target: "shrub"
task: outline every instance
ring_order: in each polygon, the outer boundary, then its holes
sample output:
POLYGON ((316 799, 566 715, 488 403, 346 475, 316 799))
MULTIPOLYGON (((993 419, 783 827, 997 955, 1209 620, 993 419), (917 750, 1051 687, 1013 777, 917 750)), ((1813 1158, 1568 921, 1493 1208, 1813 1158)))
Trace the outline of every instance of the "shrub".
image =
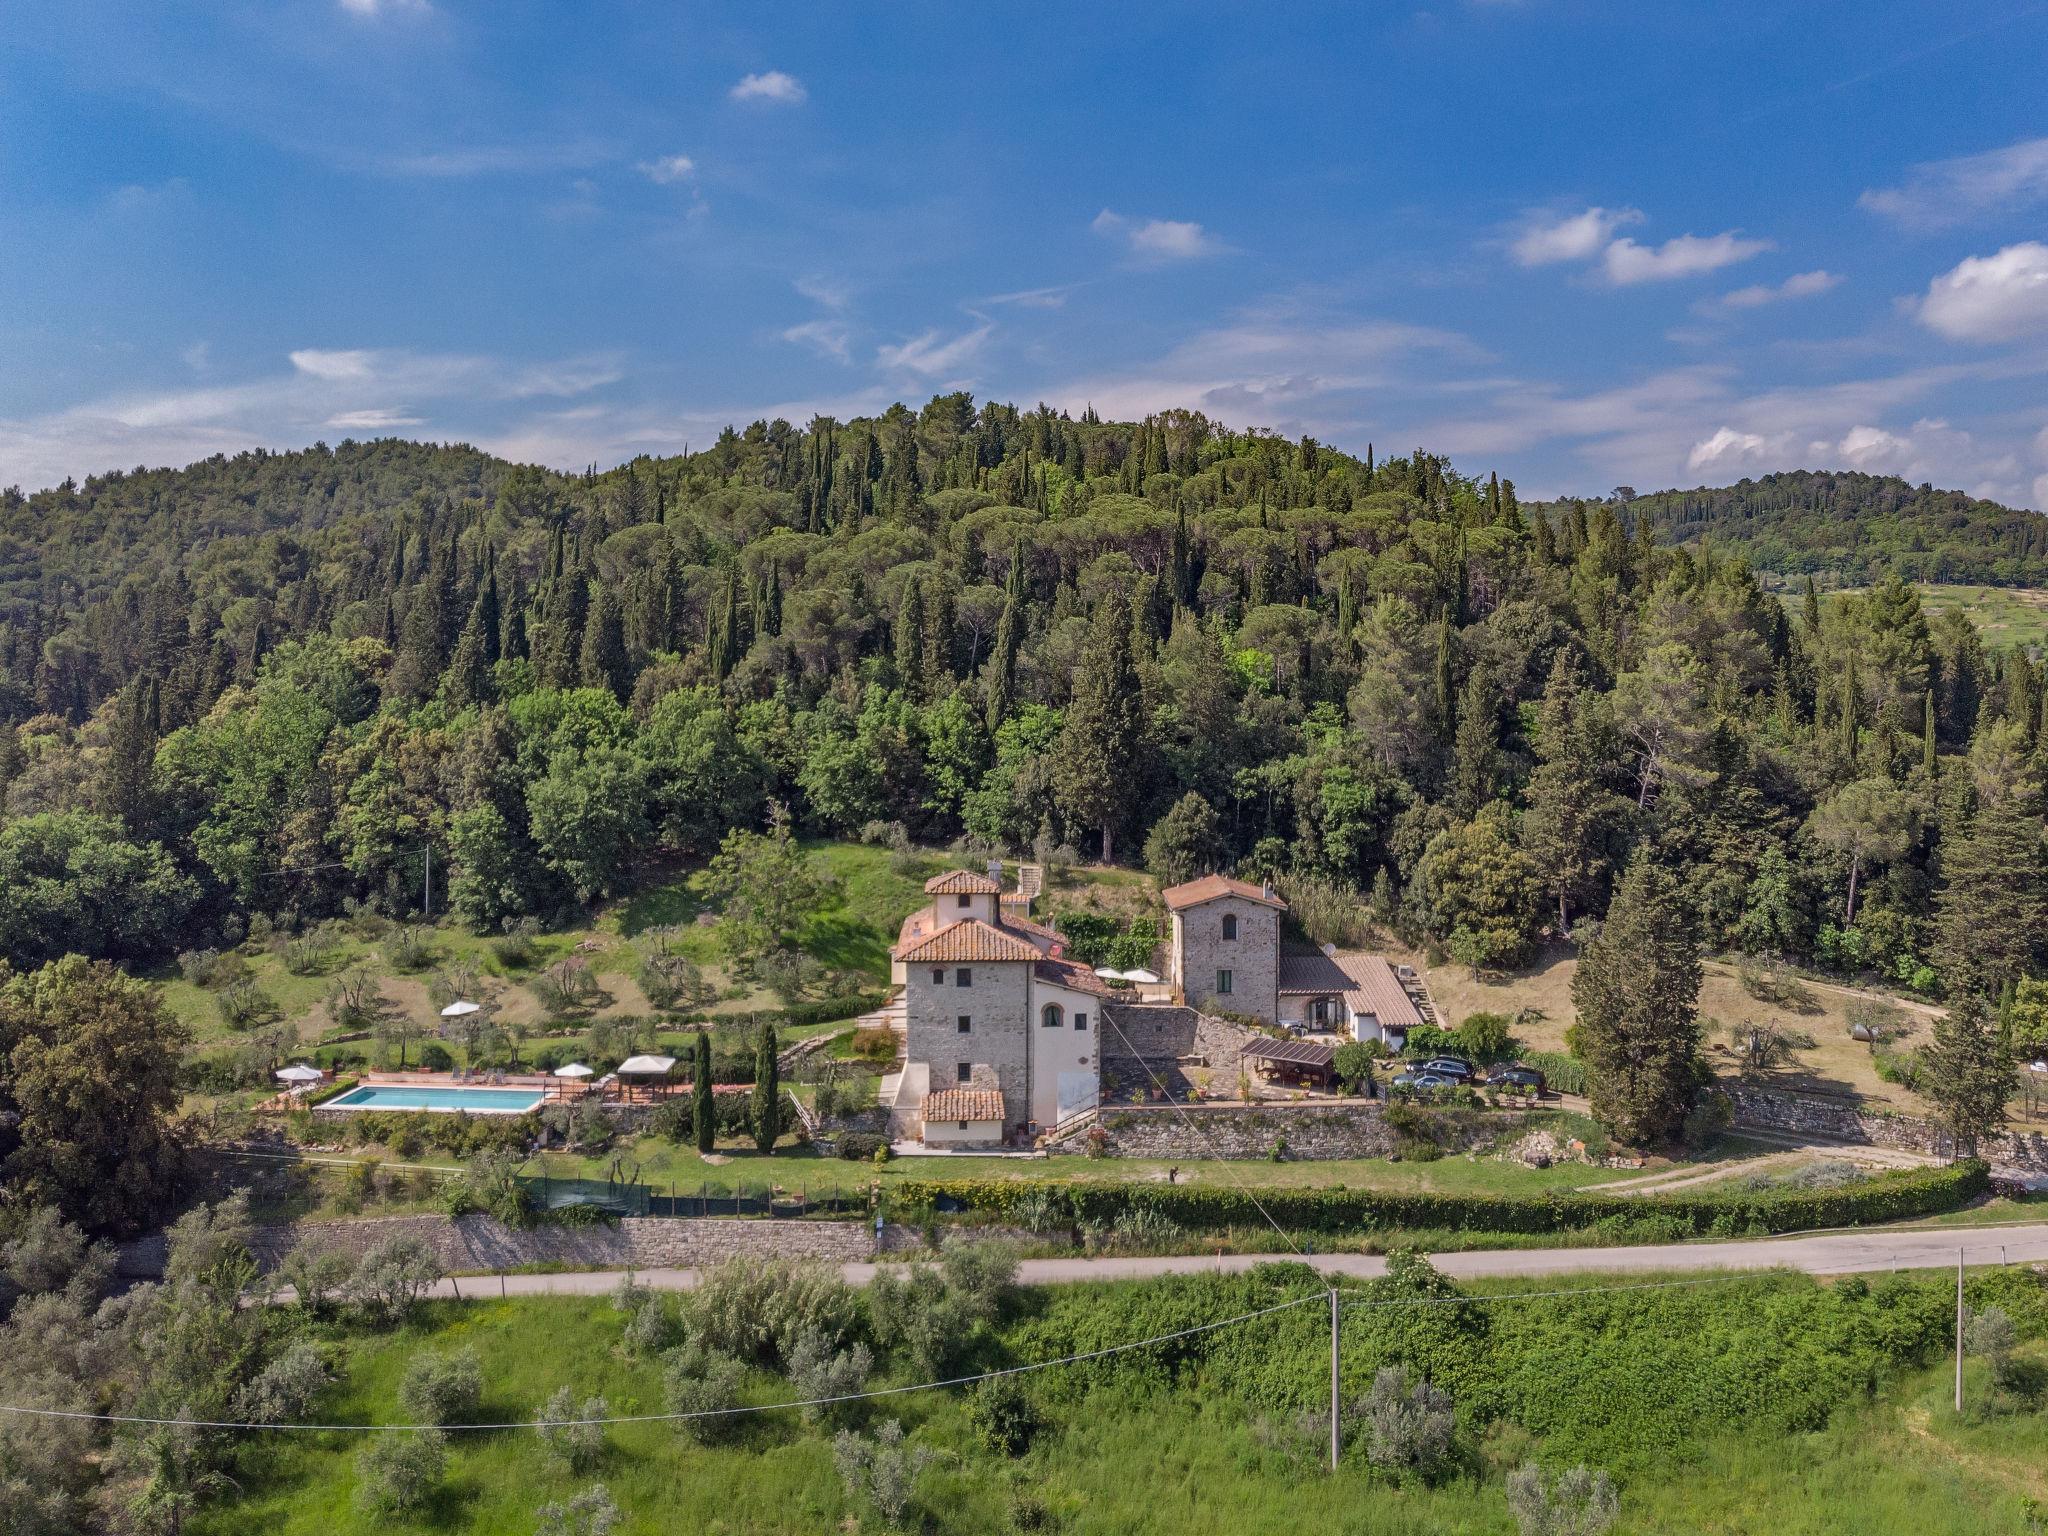
POLYGON ((864 1389, 874 1360, 867 1345, 857 1342, 843 1349, 819 1331, 807 1331, 798 1336, 787 1351, 786 1366, 788 1378, 798 1400, 806 1405, 800 1410, 804 1423, 811 1424, 844 1419, 854 1404, 828 1402, 833 1398, 851 1397, 864 1389))
POLYGON ((29 1294, 60 1290, 82 1277, 84 1291, 97 1291, 113 1273, 114 1251, 104 1244, 89 1242, 81 1228, 65 1220, 56 1207, 45 1205, 32 1209, 12 1238, 0 1247, 0 1272, 29 1294))
MULTIPOLYGON (((1842 1189, 1703 1192, 1696 1194, 1629 1197, 1562 1191, 1531 1195, 1426 1191, 1380 1191, 1331 1188, 1268 1188, 1253 1194, 1235 1186, 1076 1182, 1065 1190, 1079 1221, 1106 1226, 1127 1209, 1149 1208, 1193 1231, 1266 1226, 1265 1212, 1287 1230, 1327 1232, 1395 1228, 1525 1233, 1581 1230, 1607 1218, 1659 1213, 1675 1218, 1689 1233, 1762 1233, 1896 1221, 1952 1210, 1986 1192, 1989 1169, 1979 1161, 1885 1174, 1842 1189)), ((939 1178, 906 1185, 893 1196, 909 1214, 938 1204, 1010 1218, 1028 1190, 1020 1180, 939 1178)))
POLYGON ((596 1463, 604 1450, 604 1424, 596 1422, 609 1414, 609 1402, 602 1396, 589 1397, 578 1407, 571 1389, 564 1385, 551 1395, 536 1421, 536 1436, 543 1449, 561 1468, 570 1472, 583 1472, 596 1463))
POLYGON ((300 1421, 330 1377, 322 1351, 312 1342, 301 1340, 289 1345, 240 1390, 235 1400, 236 1415, 253 1422, 275 1423, 300 1421))
POLYGON ((877 1133, 857 1132, 847 1132, 838 1137, 837 1154, 841 1159, 852 1161, 872 1161, 878 1153, 887 1153, 889 1146, 888 1137, 877 1133))
POLYGON ((413 973, 426 969, 433 961, 433 952, 426 929, 414 926, 408 926, 401 929, 382 946, 384 958, 393 969, 405 973, 413 973))
POLYGON ((818 1261, 734 1257, 709 1268, 687 1306, 692 1336, 713 1352, 767 1364, 786 1359, 797 1339, 811 1332, 834 1344, 850 1336, 859 1314, 858 1296, 833 1268, 818 1261))
POLYGON ((1429 1480, 1445 1469, 1451 1458, 1455 1425, 1454 1406, 1450 1395, 1423 1379, 1410 1383, 1407 1367, 1393 1364, 1378 1369, 1369 1393, 1354 1406, 1354 1414, 1361 1423, 1367 1440, 1367 1460, 1376 1467, 1429 1480))
POLYGON ((895 1032, 886 1026, 857 1029, 848 1043, 849 1054, 859 1059, 877 1061, 891 1061, 896 1057, 898 1047, 895 1032))
POLYGON ((610 1536, 624 1516, 604 1485, 593 1484, 563 1504, 551 1502, 543 1506, 538 1513, 536 1536, 610 1536))
POLYGON ((215 996, 216 1007, 223 1022, 233 1029, 247 1029, 277 1016, 278 1009, 268 993, 252 978, 242 978, 228 983, 215 996))
POLYGON ((1509 1017, 1496 1012, 1479 1012, 1468 1016, 1453 1034, 1461 1052, 1483 1065, 1508 1059, 1515 1053, 1509 1017))
POLYGON ((651 1293, 640 1287, 643 1299, 633 1307, 621 1338, 621 1348, 628 1354, 643 1357, 661 1355, 681 1346, 687 1338, 687 1326, 681 1297, 673 1293, 651 1293))
POLYGON ((1521 1536, 1599 1536, 1612 1525, 1618 1513, 1618 1497, 1607 1473, 1577 1466, 1561 1475, 1554 1483, 1547 1483, 1539 1465, 1530 1461, 1508 1476, 1507 1499, 1521 1536))
POLYGON ((869 1504, 889 1527, 901 1528, 914 1502, 918 1479, 936 1455, 926 1448, 909 1445, 899 1422, 892 1420, 881 1424, 872 1440, 843 1429, 834 1439, 834 1459, 850 1498, 869 1504))
POLYGON ((1029 1395, 1015 1377, 994 1377, 978 1383, 968 1396, 968 1418, 977 1438, 994 1454, 1007 1457, 1024 1455, 1042 1423, 1029 1395))
POLYGON ((693 1343, 668 1355, 664 1373, 664 1395, 668 1413, 683 1416, 673 1420, 680 1434, 706 1445, 727 1438, 737 1429, 737 1416, 729 1412, 738 1406, 746 1367, 732 1356, 693 1343))
POLYGON ((1072 1208, 1060 1188, 1039 1185, 1026 1192, 1015 1205, 1010 1214, 1014 1222, 1035 1234, 1046 1235, 1069 1230, 1074 1222, 1072 1208))
POLYGON ((537 941, 541 927, 537 921, 529 917, 508 921, 506 934, 492 943, 493 955, 500 965, 509 970, 523 970, 529 968, 538 957, 539 949, 537 941))
POLYGON ((439 1426, 467 1422, 475 1417, 483 1395, 481 1359, 473 1348, 465 1347, 448 1353, 426 1352, 411 1357, 398 1388, 400 1405, 415 1422, 439 1426))
POLYGON ((349 1290, 355 1270, 354 1259, 343 1249, 319 1250, 300 1245, 292 1251, 281 1267, 282 1278, 293 1290, 298 1304, 318 1317, 332 1311, 335 1300, 349 1290))
POLYGON ((407 1513, 424 1504, 443 1475, 446 1464, 445 1436, 438 1431, 380 1433, 357 1459, 357 1502, 365 1511, 378 1514, 407 1513))
POLYGON ((400 1234, 387 1239, 364 1255, 349 1285, 350 1295, 376 1318, 387 1323, 402 1322, 426 1291, 443 1276, 442 1267, 430 1248, 420 1238, 400 1234))
POLYGON ((1587 1089, 1586 1070, 1583 1062, 1570 1055, 1551 1052, 1529 1052, 1520 1057, 1521 1063, 1543 1071, 1548 1089, 1561 1093, 1583 1095, 1587 1089))

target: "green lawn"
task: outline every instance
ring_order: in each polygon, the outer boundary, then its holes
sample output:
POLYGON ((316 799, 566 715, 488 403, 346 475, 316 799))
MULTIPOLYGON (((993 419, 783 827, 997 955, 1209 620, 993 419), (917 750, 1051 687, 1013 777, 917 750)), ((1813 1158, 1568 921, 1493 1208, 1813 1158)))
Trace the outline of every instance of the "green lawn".
MULTIPOLYGON (((1920 584, 1918 588, 1924 613, 1930 621, 1946 611, 1961 610, 1975 624, 1987 648, 2000 649, 2016 646, 2038 650, 2048 646, 2048 589, 1997 587, 1962 584, 1920 584)), ((1781 591, 1781 597, 1795 608, 1804 598, 1797 583, 1781 591)), ((1823 605, 1838 594, 1825 591, 1820 595, 1823 605)), ((1859 592, 1867 589, 1842 589, 1859 592)))
MULTIPOLYGON (((1322 1423, 1193 1385, 1165 1391, 1149 1376, 1085 1367, 1027 1378, 1047 1421, 1027 1455, 1008 1462, 978 1446, 957 1393, 907 1393, 871 1410, 868 1423, 894 1417, 938 1457, 920 1483, 917 1528, 941 1536, 991 1536, 1032 1528, 1086 1536, 1297 1536, 1305 1530, 1352 1536, 1515 1531, 1503 1491, 1504 1474, 1528 1459, 1570 1464, 1517 1424, 1464 1425, 1464 1463, 1436 1488, 1374 1474, 1354 1447, 1334 1477, 1321 1470, 1322 1423)), ((353 1505, 355 1435, 281 1436, 241 1470, 232 1502, 203 1509, 187 1526, 197 1536, 338 1536, 412 1530, 499 1535, 532 1531, 538 1506, 601 1479, 626 1514, 619 1536, 678 1531, 737 1536, 883 1529, 844 1495, 825 1434, 780 1411, 747 1420, 729 1445, 697 1447, 663 1424, 615 1425, 595 1473, 575 1477, 552 1468, 524 1430, 456 1435, 441 1492, 416 1518, 369 1517, 353 1505)), ((1825 1427, 1793 1434, 1700 1433, 1674 1458, 1650 1458, 1623 1479, 1618 1535, 1857 1536, 1884 1531, 1976 1536, 2037 1530, 2048 1422, 2034 1413, 1959 1422, 1947 1408, 1948 1370, 1939 1363, 1892 1378, 1875 1400, 1843 1400, 1825 1427)), ((473 1346, 485 1360, 485 1419, 516 1422, 532 1414, 556 1385, 604 1395, 612 1415, 661 1412, 657 1370, 617 1351, 622 1318, 603 1300, 534 1299, 435 1304, 409 1325, 381 1335, 322 1328, 343 1378, 315 1405, 317 1417, 336 1422, 399 1423, 396 1389, 406 1362, 422 1349, 473 1346)), ((1287 1325, 1284 1318, 1244 1324, 1241 1349, 1262 1354, 1315 1348, 1314 1320, 1287 1325)), ((761 1373, 749 1377, 748 1402, 788 1402, 787 1383, 761 1373)), ((1808 1283, 1747 1277, 1729 1284, 1796 1290, 1808 1283)), ((1141 1297, 1167 1293, 1130 1288, 1132 1321, 1145 1318, 1141 1297)), ((1057 1296, 1038 1292, 1026 1314, 1057 1307, 1057 1296)), ((1020 1352, 1030 1349, 1029 1322, 1010 1335, 1020 1352)), ((1503 1282, 1467 1291, 1515 1292, 1527 1282, 1503 1282)), ((1496 1312, 1496 1327, 1513 1327, 1514 1302, 1496 1312)), ((871 1386, 912 1380, 894 1367, 871 1386)), ((1357 1391, 1368 1371, 1348 1364, 1357 1391)), ((1973 1361, 1972 1396, 1984 1386, 1973 1361)))

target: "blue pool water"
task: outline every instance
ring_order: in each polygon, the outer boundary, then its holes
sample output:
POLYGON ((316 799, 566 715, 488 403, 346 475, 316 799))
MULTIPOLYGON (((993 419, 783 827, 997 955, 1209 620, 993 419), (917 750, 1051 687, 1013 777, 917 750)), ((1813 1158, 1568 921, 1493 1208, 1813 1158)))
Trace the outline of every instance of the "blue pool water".
POLYGON ((499 1088, 450 1085, 424 1086, 364 1085, 328 1101, 322 1108, 388 1111, 424 1111, 517 1114, 531 1111, 543 1103, 544 1092, 528 1088, 499 1088))

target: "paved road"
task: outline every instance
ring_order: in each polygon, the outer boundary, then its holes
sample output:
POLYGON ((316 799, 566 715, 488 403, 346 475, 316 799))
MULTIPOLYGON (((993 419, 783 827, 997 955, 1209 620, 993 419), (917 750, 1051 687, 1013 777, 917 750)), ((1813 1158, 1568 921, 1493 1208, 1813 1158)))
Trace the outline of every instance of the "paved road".
MULTIPOLYGON (((1786 1268, 1823 1275, 1954 1266, 1959 1245, 1970 1265, 2048 1261, 2048 1225, 1902 1230, 1865 1230, 1771 1239, 1603 1248, 1492 1250, 1431 1255, 1437 1269, 1453 1278, 1536 1277, 1576 1273, 1627 1273, 1786 1268)), ((1030 1285, 1245 1270, 1283 1255, 1230 1255, 1211 1257, 1109 1257, 1024 1260, 1018 1279, 1030 1285)), ((462 1277, 441 1283, 434 1295, 470 1297, 504 1295, 595 1295, 611 1291, 623 1277, 616 1271, 462 1277)), ((1306 1260, 1324 1273, 1372 1279, 1386 1272, 1383 1257, 1354 1254, 1311 1255, 1306 1260)), ((698 1270, 666 1268, 633 1272, 635 1281, 660 1289, 690 1289, 697 1283, 698 1270)), ((866 1284, 881 1266, 857 1262, 841 1268, 851 1283, 866 1284)))

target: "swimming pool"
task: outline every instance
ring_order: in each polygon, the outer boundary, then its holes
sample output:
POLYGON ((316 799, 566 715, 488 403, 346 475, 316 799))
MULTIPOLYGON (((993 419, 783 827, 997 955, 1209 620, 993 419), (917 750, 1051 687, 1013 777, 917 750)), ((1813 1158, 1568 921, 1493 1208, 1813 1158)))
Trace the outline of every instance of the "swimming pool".
POLYGON ((326 1109, 380 1111, 422 1111, 512 1115, 530 1112, 544 1102, 545 1092, 532 1088, 500 1088, 460 1085, 413 1086, 378 1084, 360 1086, 319 1106, 326 1109))

